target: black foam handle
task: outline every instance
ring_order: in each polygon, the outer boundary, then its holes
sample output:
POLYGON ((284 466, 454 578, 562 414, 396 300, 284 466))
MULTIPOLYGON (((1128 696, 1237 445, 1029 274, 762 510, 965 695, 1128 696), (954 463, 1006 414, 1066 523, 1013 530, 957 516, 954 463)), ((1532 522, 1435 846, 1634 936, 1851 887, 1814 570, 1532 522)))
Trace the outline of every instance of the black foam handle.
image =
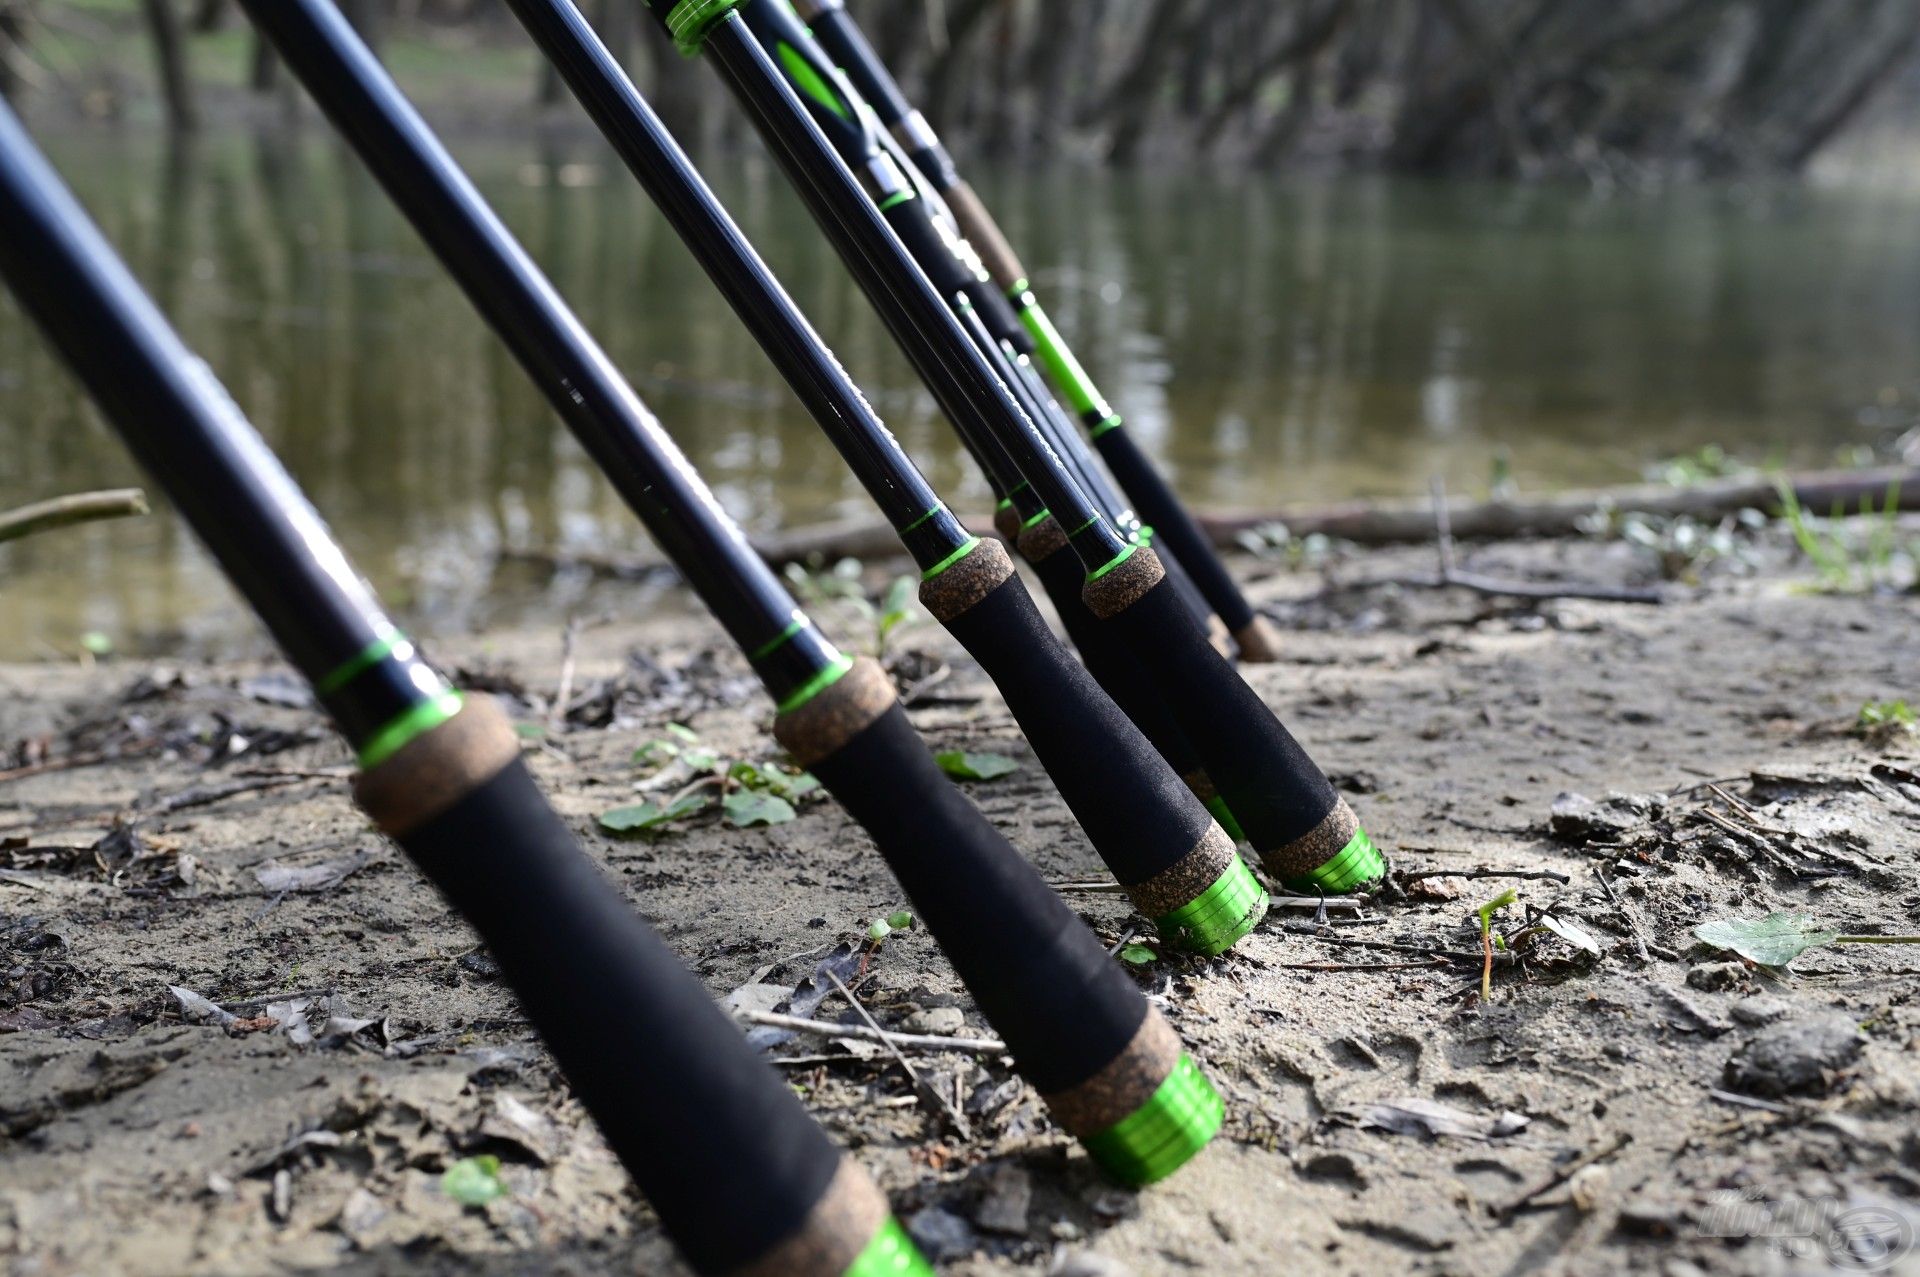
POLYGON ((1123 636, 1091 614, 1081 595, 1085 575, 1076 554, 1063 547, 1036 564, 1031 564, 1060 617, 1063 626, 1089 672, 1143 734, 1175 773, 1183 778, 1204 770, 1200 754, 1144 673, 1123 636))
POLYGON ((1135 503, 1142 518, 1177 556, 1215 614, 1236 634, 1254 621, 1254 612, 1210 542, 1161 473, 1123 428, 1113 428, 1100 433, 1093 441, 1118 482, 1135 503))
POLYGON ((1098 853, 1122 885, 1138 885, 1172 866, 1199 844, 1213 818, 1128 717, 1050 631, 1020 579, 1012 575, 946 626, 992 678, 1034 751, 1098 853))
POLYGON ((689 1262, 701 1273, 723 1273, 758 1259, 802 1224, 834 1175, 841 1154, 696 980, 591 862, 517 760, 449 810, 398 841, 479 933, 569 1081, 689 1262))
POLYGON ((1176 592, 1204 629, 1208 620, 1215 615, 1213 608, 1199 589, 1171 546, 1163 544, 1154 545, 1154 550, 1170 582, 1174 585, 1176 592))
POLYGON ((1069 1089, 1088 1079, 1119 1055, 1145 1018, 1148 1006, 1139 990, 1108 957, 1092 933, 942 773, 898 703, 812 770, 873 838, 907 895, 1029 1082, 1043 1094, 1069 1089))
POLYGON ((1125 637, 1142 669, 1193 744, 1224 802, 1256 851, 1281 849, 1314 829, 1334 807, 1338 794, 1284 725, 1225 657, 1213 648, 1168 580, 1163 579, 1107 623, 1125 637))

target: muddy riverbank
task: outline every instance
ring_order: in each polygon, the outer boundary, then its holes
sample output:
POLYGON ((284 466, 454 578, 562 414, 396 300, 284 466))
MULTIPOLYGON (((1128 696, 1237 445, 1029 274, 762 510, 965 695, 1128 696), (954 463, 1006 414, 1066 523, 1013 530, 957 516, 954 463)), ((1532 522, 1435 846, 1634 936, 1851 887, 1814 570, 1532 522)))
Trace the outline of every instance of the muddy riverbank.
MULTIPOLYGON (((1794 910, 1839 933, 1911 933, 1920 901, 1920 749, 1901 722, 1861 726, 1862 706, 1919 699, 1920 599, 1820 592, 1780 527, 1750 533, 1660 606, 1507 599, 1381 583, 1432 571, 1426 548, 1236 563, 1285 634, 1289 660, 1249 671, 1392 854, 1396 885, 1359 905, 1281 910, 1227 957, 1190 960, 1161 951, 1118 896, 1076 889, 1069 897, 1106 943, 1139 945, 1129 970, 1172 1019, 1228 1097, 1225 1135, 1173 1181, 1136 1196, 1102 1183, 999 1057, 918 1051, 913 1062, 967 1114, 967 1138, 921 1107, 895 1064, 868 1045, 802 1036, 769 1048, 819 1119, 874 1171, 927 1249, 955 1273, 1737 1273, 1801 1271, 1905 1246, 1885 1271, 1911 1270, 1920 1211, 1917 951, 1860 943, 1813 948, 1782 975, 1729 959, 1692 936, 1698 923, 1794 910), (1478 907, 1511 886, 1519 898, 1492 915, 1507 944, 1483 1003, 1478 907)), ((347 753, 278 664, 136 662, 0 665, 0 1005, 0 1250, 14 1273, 677 1272, 674 1260, 464 927, 346 801, 347 753), (482 1153, 498 1156, 506 1195, 465 1207, 441 1189, 446 1167, 482 1153)), ((980 1037, 989 1031, 923 931, 909 926, 872 945, 869 924, 908 907, 859 832, 829 800, 798 796, 793 821, 738 829, 713 809, 649 837, 606 833, 600 815, 683 787, 688 751, 759 763, 774 757, 765 702, 715 629, 671 588, 634 617, 585 617, 567 660, 560 628, 439 638, 431 655, 501 700, 523 728, 533 769, 594 853, 715 994, 764 1010, 826 960, 841 959, 862 1002, 889 1028, 980 1037)), ((1003 753, 1021 766, 970 791, 1052 880, 1089 884, 1101 870, 979 671, 934 626, 895 630, 890 655, 918 726, 937 749, 1003 753)), ((1657 555, 1623 541, 1494 542, 1464 557, 1480 573, 1646 585, 1657 555)), ((850 646, 872 626, 835 610, 850 646)), ((834 1022, 852 1013, 835 995, 812 1013, 834 1022)))

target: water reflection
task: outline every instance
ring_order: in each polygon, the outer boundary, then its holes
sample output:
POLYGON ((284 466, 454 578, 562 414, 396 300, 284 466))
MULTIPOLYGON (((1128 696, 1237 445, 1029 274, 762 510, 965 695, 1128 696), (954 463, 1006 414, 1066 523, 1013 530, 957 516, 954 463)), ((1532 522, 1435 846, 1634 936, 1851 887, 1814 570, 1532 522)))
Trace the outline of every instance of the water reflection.
MULTIPOLYGON (((1506 448, 1522 485, 1597 483, 1632 477, 1650 459, 1718 441, 1744 454, 1813 462, 1867 436, 1856 409, 1920 379, 1920 227, 1907 194, 1796 189, 1755 195, 1703 190, 1607 201, 1559 190, 1341 180, 1285 183, 1061 171, 984 180, 1054 312, 1117 404, 1200 506, 1270 506, 1294 500, 1419 491, 1436 470, 1464 490, 1484 486, 1493 449, 1506 448)), ((350 153, 322 132, 211 135, 182 150, 142 136, 56 135, 48 148, 135 270, 227 384, 387 596, 431 630, 554 611, 571 598, 492 571, 501 547, 548 547, 624 555, 647 549, 638 527, 350 153)), ((662 221, 609 155, 587 141, 457 142, 478 182, 750 529, 866 512, 860 492, 662 221)), ((234 625, 232 598, 177 521, 159 517, 70 531, 0 551, 0 659, 71 650, 80 632, 102 630, 123 647, 229 649, 259 641, 234 625)), ((890 342, 773 171, 740 158, 708 166, 714 185, 941 490, 960 508, 983 509, 985 492, 890 342)), ((0 306, 0 506, 140 477, 9 303, 0 306)))

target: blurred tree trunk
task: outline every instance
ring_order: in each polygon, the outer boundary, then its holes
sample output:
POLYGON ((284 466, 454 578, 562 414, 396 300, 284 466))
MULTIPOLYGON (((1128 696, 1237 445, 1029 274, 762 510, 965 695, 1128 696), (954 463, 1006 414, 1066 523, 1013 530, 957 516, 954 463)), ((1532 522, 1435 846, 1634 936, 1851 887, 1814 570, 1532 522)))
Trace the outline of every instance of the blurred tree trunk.
POLYGON ((173 7, 173 0, 144 0, 144 8, 153 44, 169 127, 176 131, 191 131, 199 125, 192 82, 179 18, 173 7))
POLYGON ((27 0, 0 0, 0 98, 10 102, 17 100, 21 88, 20 65, 26 56, 27 42, 27 0))
POLYGON ((270 41, 256 31, 251 38, 251 51, 248 83, 250 90, 257 94, 270 94, 275 88, 278 80, 279 58, 270 41))
MULTIPOLYGON (((1175 58, 1182 42, 1181 37, 1195 11, 1189 0, 1157 0, 1131 60, 1107 96, 1102 112, 1110 122, 1107 158, 1118 166, 1132 163, 1162 100, 1162 72, 1175 58)), ((1201 0, 1203 7, 1211 0, 1201 0)))
POLYGON ((934 57, 927 74, 926 101, 922 109, 938 132, 953 129, 956 113, 955 87, 971 36, 1000 0, 948 0, 945 27, 946 46, 934 57))
POLYGON ((376 57, 380 56, 386 26, 383 0, 338 0, 338 8, 376 57))
POLYGON ((224 26, 229 12, 227 0, 200 0, 191 22, 191 30, 195 33, 209 33, 219 30, 224 26))

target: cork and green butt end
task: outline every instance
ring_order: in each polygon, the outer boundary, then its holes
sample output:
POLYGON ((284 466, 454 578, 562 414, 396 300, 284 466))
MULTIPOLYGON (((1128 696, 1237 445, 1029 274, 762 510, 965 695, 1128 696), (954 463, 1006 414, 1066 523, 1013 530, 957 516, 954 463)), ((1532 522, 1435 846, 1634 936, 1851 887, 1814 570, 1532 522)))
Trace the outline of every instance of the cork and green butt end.
POLYGON ((917 1248, 897 1219, 889 1216, 860 1255, 845 1269, 841 1277, 935 1277, 935 1269, 917 1248))
POLYGON ((1206 956, 1215 956, 1226 951, 1260 924, 1269 906, 1269 894, 1242 858, 1235 852, 1224 872, 1197 897, 1183 906, 1153 920, 1164 942, 1177 949, 1206 956))
POLYGON ((1356 827, 1350 840, 1330 859, 1306 874, 1286 881, 1285 885, 1294 891, 1344 894, 1375 882, 1385 876, 1387 867, 1384 858, 1363 828, 1356 827))
POLYGON ((1092 1159, 1112 1178, 1131 1187, 1141 1188, 1167 1178, 1201 1151, 1220 1130, 1224 1117, 1224 1101, 1191 1057, 1183 1052, 1173 1069, 1145 1103, 1122 1120, 1081 1140, 1092 1159))
POLYGON ((1345 894, 1382 879, 1388 870, 1385 859, 1361 825, 1345 799, 1336 797, 1334 805, 1311 830, 1283 846, 1261 850, 1260 859, 1267 873, 1290 890, 1305 894, 1345 894))

